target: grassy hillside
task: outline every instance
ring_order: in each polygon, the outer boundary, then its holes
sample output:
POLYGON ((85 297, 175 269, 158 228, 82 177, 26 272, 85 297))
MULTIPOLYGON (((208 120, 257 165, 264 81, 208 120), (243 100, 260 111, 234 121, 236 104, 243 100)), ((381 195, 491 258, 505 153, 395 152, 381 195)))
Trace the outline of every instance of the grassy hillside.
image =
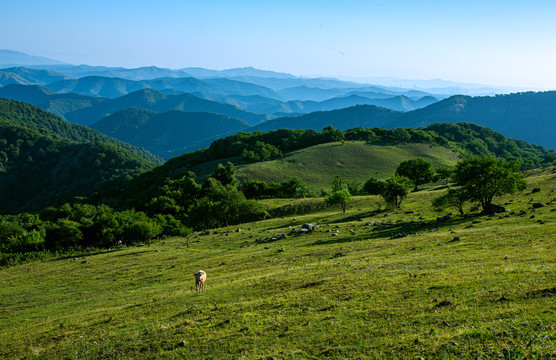
POLYGON ((556 258, 553 253, 556 243, 555 201, 543 208, 533 209, 530 202, 548 203, 554 199, 556 176, 553 171, 529 178, 529 188, 540 186, 540 193, 525 192, 498 200, 514 212, 526 211, 526 215, 501 214, 494 216, 453 217, 440 223, 436 218, 447 214, 430 207, 430 199, 441 192, 433 190, 411 194, 399 212, 377 211, 375 197, 361 198, 342 215, 336 208, 308 215, 243 224, 240 233, 229 227, 207 236, 168 239, 148 247, 122 248, 85 256, 77 254, 47 262, 29 264, 0 270, 0 358, 52 358, 267 359, 327 358, 396 359, 552 358, 556 351, 556 258), (206 291, 195 293, 193 273, 200 269, 207 271, 206 291), (320 226, 310 235, 290 234, 292 228, 298 229, 306 221, 320 226), (285 233, 287 237, 259 245, 256 241, 285 233), (391 235, 404 232, 410 235, 391 239, 391 235), (371 225, 370 221, 383 223, 381 227, 371 225))
MULTIPOLYGON (((458 160, 458 155, 445 147, 434 147, 424 144, 410 144, 390 146, 370 145, 363 142, 347 142, 343 144, 338 142, 315 146, 292 152, 280 159, 250 164, 240 165, 236 167, 238 179, 254 179, 268 181, 281 181, 297 177, 301 179, 314 189, 319 190, 328 186, 337 174, 347 179, 364 182, 371 177, 382 179, 392 176, 400 162, 417 157, 425 159, 435 166, 453 166, 458 160)), ((192 170, 198 172, 197 167, 192 170)))

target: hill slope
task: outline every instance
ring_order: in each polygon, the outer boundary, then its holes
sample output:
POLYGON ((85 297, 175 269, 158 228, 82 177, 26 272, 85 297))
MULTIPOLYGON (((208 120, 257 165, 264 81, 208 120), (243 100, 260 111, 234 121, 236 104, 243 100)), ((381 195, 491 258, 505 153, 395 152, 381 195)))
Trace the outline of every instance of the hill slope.
POLYGON ((102 134, 88 127, 69 123, 52 114, 32 105, 17 101, 0 99, 0 117, 11 120, 18 123, 29 125, 46 134, 77 142, 103 142, 113 144, 125 149, 135 154, 152 163, 161 163, 161 159, 145 150, 102 134))
POLYGON ((41 133, 34 127, 6 119, 0 115, 0 189, 0 214, 17 213, 25 211, 36 211, 48 206, 60 204, 77 196, 84 196, 108 184, 132 178, 152 168, 152 164, 120 147, 111 144, 98 142, 78 143, 50 135, 45 131, 41 133))
MULTIPOLYGON (((18 77, 24 81, 18 83, 22 84, 37 84, 42 85, 53 82, 63 80, 67 80, 72 78, 65 74, 52 71, 49 70, 33 69, 22 67, 14 67, 10 68, 0 69, 0 79, 3 74, 8 75, 10 74, 18 77)), ((1 81, 0 80, 0 85, 8 85, 1 81)))
POLYGON ((553 135, 556 131, 556 91, 549 92, 532 92, 520 93, 490 97, 485 96, 481 97, 455 96, 424 108, 407 113, 402 116, 396 126, 425 126, 437 122, 473 122, 490 128, 512 138, 517 138, 556 150, 556 139, 553 135))
POLYGON ((308 101, 289 101, 274 107, 270 107, 266 109, 266 113, 274 114, 279 113, 285 114, 290 113, 309 113, 317 111, 328 111, 358 105, 373 105, 397 111, 410 111, 427 106, 438 101, 433 97, 427 97, 417 100, 413 100, 404 96, 398 96, 389 98, 377 99, 373 99, 353 94, 345 97, 337 97, 320 102, 308 101))
POLYGON ((316 112, 297 117, 286 117, 270 120, 253 127, 250 131, 266 131, 275 130, 283 128, 290 129, 313 129, 318 131, 330 125, 335 128, 343 130, 356 127, 370 128, 373 127, 383 127, 393 128, 395 122, 401 113, 392 110, 370 105, 358 105, 352 107, 324 112, 316 112))
POLYGON ((202 80, 189 77, 174 78, 174 77, 159 78, 150 80, 130 80, 119 78, 100 76, 89 76, 77 79, 62 80, 51 83, 46 86, 59 93, 78 93, 84 95, 114 98, 119 97, 138 90, 150 88, 161 91, 166 91, 170 90, 178 93, 204 92, 216 95, 256 95, 279 98, 280 96, 272 90, 262 86, 245 82, 223 78, 205 79, 202 80))
POLYGON ((209 145, 201 141, 245 129, 250 126, 243 121, 223 115, 205 112, 188 112, 176 110, 160 113, 142 109, 133 108, 120 111, 95 123, 91 127, 107 135, 131 144, 143 147, 152 153, 167 159, 195 149, 195 144, 199 143, 198 148, 209 145))
POLYGON ((67 120, 85 125, 90 125, 99 120, 118 111, 130 108, 140 108, 157 112, 164 112, 172 110, 193 111, 198 111, 216 113, 221 114, 240 119, 250 124, 256 124, 266 120, 266 116, 247 112, 237 108, 231 105, 203 99, 191 94, 167 95, 159 91, 148 89, 143 89, 115 99, 109 99, 93 106, 70 112, 65 114, 67 120))
POLYGON ((520 215, 455 217, 443 222, 434 220, 447 214, 436 211, 429 203, 440 191, 424 191, 410 194, 402 211, 385 213, 376 210, 376 197, 362 197, 343 214, 332 208, 309 214, 243 224, 240 233, 230 226, 193 239, 173 238, 146 247, 127 247, 85 256, 74 255, 0 270, 0 318, 1 358, 86 358, 235 359, 239 358, 400 359, 552 358, 556 328, 554 301, 556 277, 556 225, 550 211, 555 205, 534 211, 528 201, 548 202, 548 191, 556 186, 554 174, 529 178, 529 188, 539 186, 543 191, 502 198, 515 213, 535 211, 536 218, 520 215), (201 269, 207 272, 206 290, 196 294, 192 274, 201 269), (318 224, 319 229, 308 235, 290 234, 292 228, 298 231, 302 223, 318 224), (402 231, 412 235, 392 239, 392 235, 402 231), (288 235, 272 242, 272 236, 288 235))
MULTIPOLYGON (((363 183, 371 177, 382 179, 392 176, 401 161, 417 158, 422 158, 432 163, 435 167, 444 166, 454 166, 459 158, 458 154, 444 147, 434 147, 424 144, 411 144, 387 146, 365 144, 364 142, 347 142, 343 144, 335 142, 315 146, 292 152, 282 158, 274 160, 236 166, 237 176, 239 180, 253 179, 267 181, 282 181, 297 177, 301 179, 316 191, 327 188, 335 176, 339 175, 346 179, 363 183)), ((201 174, 197 169, 193 168, 194 172, 201 174)))

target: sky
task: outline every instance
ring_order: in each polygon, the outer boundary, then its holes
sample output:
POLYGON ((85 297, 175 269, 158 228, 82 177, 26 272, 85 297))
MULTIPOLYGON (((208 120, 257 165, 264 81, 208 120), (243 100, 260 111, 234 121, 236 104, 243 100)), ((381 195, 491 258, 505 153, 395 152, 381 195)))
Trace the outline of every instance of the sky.
POLYGON ((221 69, 247 66, 305 76, 326 76, 344 78, 394 77, 408 79, 438 79, 503 86, 514 86, 540 89, 556 89, 556 0, 465 0, 382 0, 305 1, 189 0, 94 0, 0 0, 2 11, 0 26, 0 48, 53 58, 75 64, 133 67, 154 66, 170 68, 198 67, 221 69))

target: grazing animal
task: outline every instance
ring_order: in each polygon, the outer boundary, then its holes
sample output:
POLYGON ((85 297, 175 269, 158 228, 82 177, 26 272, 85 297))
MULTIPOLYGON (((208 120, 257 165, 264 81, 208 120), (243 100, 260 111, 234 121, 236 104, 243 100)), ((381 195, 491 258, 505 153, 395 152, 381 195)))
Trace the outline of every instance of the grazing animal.
POLYGON ((204 284, 206 280, 206 273, 202 270, 200 270, 194 274, 195 278, 196 288, 197 291, 200 291, 202 289, 204 289, 204 284))

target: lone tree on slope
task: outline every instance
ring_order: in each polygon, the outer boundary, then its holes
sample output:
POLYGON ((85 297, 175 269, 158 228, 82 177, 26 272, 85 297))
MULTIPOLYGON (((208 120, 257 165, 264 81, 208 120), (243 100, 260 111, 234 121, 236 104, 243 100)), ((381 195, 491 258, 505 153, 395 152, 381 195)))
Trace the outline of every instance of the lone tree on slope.
POLYGON ((457 164, 453 177, 454 182, 458 185, 470 200, 478 201, 482 207, 484 212, 488 212, 489 205, 491 204, 494 197, 506 194, 514 194, 515 192, 524 190, 527 186, 522 174, 519 170, 519 165, 515 162, 507 162, 502 159, 498 159, 491 157, 477 158, 467 159, 457 164))
POLYGON ((415 158, 417 159, 412 159, 401 162, 397 168, 396 175, 400 176, 404 176, 408 178, 413 181, 414 185, 414 191, 418 190, 417 189, 418 185, 424 184, 430 182, 434 179, 435 174, 432 167, 432 164, 425 160, 420 158, 415 158))

